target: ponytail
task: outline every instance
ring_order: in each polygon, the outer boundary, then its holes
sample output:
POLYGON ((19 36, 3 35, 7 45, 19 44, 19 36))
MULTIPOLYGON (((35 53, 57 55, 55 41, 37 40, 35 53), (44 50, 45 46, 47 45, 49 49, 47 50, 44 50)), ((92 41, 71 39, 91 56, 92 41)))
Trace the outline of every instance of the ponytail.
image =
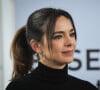
POLYGON ((13 71, 11 80, 13 80, 18 78, 32 71, 33 57, 34 52, 32 50, 27 42, 26 35, 26 26, 24 26, 20 28, 16 33, 12 42, 10 52, 11 56, 13 59, 13 71))

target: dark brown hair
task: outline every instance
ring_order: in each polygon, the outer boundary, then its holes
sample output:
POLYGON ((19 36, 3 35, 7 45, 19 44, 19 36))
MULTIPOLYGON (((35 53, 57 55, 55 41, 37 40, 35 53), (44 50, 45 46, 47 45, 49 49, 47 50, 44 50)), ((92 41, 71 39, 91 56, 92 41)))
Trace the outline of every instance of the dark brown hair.
POLYGON ((60 16, 64 16, 71 21, 73 27, 75 31, 75 39, 77 38, 76 33, 76 31, 73 20, 71 16, 68 12, 65 11, 60 9, 50 8, 43 8, 38 10, 37 10, 30 15, 25 26, 21 27, 16 33, 13 40, 11 47, 11 54, 13 58, 13 64, 14 62, 13 67, 14 65, 13 69, 12 80, 13 80, 22 76, 26 74, 27 74, 32 71, 32 67, 34 60, 33 56, 35 53, 31 48, 29 44, 30 40, 34 39, 38 42, 40 42, 44 33, 46 34, 48 43, 48 48, 52 47, 51 46, 51 41, 52 35, 54 31, 55 24, 57 20, 60 16))

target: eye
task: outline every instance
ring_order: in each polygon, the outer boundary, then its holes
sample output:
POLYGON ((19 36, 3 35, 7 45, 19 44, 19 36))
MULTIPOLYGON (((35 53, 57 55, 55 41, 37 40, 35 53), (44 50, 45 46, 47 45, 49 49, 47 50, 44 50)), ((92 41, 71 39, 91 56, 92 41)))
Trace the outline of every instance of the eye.
POLYGON ((64 36, 60 35, 57 35, 52 38, 54 39, 60 39, 64 36))
POLYGON ((69 35, 72 37, 75 37, 75 32, 73 32, 69 35))

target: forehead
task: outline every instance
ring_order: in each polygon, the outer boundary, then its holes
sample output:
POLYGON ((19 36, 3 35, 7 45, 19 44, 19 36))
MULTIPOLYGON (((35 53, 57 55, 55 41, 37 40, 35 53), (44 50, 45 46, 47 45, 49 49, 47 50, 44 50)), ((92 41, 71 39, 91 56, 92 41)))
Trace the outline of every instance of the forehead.
POLYGON ((69 18, 68 20, 68 18, 64 16, 60 16, 57 20, 55 24, 55 31, 62 30, 66 30, 69 29, 67 30, 73 29, 72 23, 71 22, 69 18))

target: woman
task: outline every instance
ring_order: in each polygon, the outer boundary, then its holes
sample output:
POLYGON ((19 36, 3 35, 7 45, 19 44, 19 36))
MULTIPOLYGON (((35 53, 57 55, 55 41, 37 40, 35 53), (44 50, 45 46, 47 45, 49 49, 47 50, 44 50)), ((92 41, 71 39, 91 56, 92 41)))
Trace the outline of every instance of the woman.
POLYGON ((68 64, 72 62, 74 57, 74 51, 75 53, 77 34, 76 36, 76 31, 73 20, 70 14, 64 10, 51 8, 43 8, 33 12, 29 17, 26 26, 24 26, 20 29, 17 32, 14 38, 11 48, 11 54, 13 58, 14 67, 13 72, 12 79, 11 83, 7 86, 6 90, 97 90, 97 88, 87 81, 81 80, 73 76, 69 75, 67 71, 68 69, 68 64), (39 61, 38 62, 38 66, 33 70, 32 66, 35 60, 36 54, 37 56, 39 61), (34 54, 35 56, 35 57, 33 56, 34 54))

